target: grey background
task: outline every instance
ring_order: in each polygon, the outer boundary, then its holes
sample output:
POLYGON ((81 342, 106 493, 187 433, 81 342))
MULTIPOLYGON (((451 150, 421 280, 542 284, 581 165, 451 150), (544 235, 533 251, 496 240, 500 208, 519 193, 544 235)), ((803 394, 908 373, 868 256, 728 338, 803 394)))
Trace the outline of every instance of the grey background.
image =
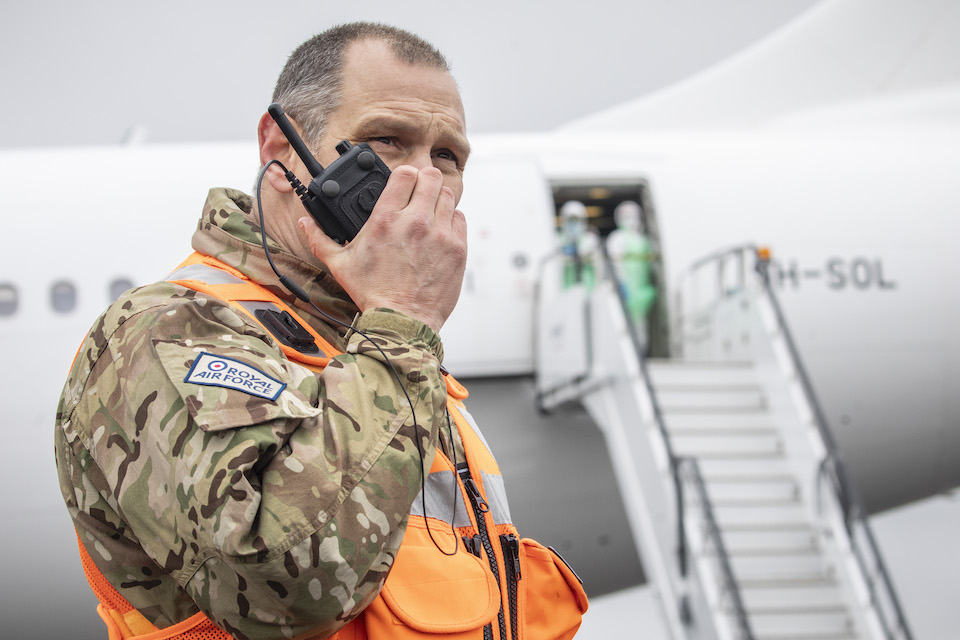
POLYGON ((79 2, 43 0, 27 3, 6 3, 0 14, 0 123, 0 147, 118 144, 136 128, 136 138, 150 142, 253 140, 257 120, 268 104, 276 76, 293 48, 316 32, 336 23, 360 19, 382 21, 412 30, 437 45, 451 61, 463 95, 471 133, 543 130, 648 92, 710 65, 774 30, 816 2, 812 0, 639 0, 524 2, 501 0, 454 2, 380 0, 256 2, 250 0, 197 2, 178 0, 151 3, 110 0, 79 2))

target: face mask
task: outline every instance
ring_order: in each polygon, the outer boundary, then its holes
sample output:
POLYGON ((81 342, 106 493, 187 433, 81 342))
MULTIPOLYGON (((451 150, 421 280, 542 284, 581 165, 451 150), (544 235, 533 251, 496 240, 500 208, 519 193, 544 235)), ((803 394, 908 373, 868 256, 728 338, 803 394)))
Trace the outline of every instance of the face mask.
POLYGON ((569 238, 575 238, 581 236, 585 230, 584 219, 577 217, 569 217, 564 220, 563 227, 565 236, 569 238))

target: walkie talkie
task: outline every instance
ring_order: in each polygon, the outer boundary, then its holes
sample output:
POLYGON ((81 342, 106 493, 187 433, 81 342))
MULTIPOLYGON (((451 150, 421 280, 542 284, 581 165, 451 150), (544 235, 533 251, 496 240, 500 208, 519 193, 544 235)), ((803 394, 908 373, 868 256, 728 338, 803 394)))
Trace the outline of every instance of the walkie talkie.
POLYGON ((370 215, 390 175, 388 168, 367 143, 352 144, 346 140, 341 141, 335 146, 340 156, 325 169, 312 155, 278 104, 273 102, 268 108, 268 112, 274 120, 313 177, 306 189, 298 191, 305 207, 316 222, 331 238, 341 244, 353 239, 370 215))

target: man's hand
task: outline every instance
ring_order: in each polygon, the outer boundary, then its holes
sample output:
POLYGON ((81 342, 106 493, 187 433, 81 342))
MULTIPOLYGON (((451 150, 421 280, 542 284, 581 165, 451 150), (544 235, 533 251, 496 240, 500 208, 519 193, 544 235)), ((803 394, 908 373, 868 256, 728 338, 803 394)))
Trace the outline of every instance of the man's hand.
POLYGON ((330 239, 310 217, 300 218, 299 223, 309 242, 311 252, 324 263, 362 311, 376 307, 389 308, 420 320, 438 332, 454 308, 460 294, 467 253, 465 216, 455 208, 455 196, 450 188, 444 187, 441 171, 432 166, 419 170, 411 166, 398 166, 392 173, 370 217, 354 239, 343 247, 330 239))

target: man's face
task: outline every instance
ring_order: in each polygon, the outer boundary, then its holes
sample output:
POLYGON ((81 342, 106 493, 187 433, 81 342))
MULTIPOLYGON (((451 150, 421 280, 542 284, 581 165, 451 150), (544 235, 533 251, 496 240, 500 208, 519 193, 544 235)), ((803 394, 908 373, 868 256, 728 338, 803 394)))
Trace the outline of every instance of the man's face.
POLYGON ((323 136, 313 151, 321 164, 326 167, 338 157, 335 146, 340 140, 368 143, 391 170, 401 165, 411 165, 417 168, 435 166, 442 172, 445 186, 453 190, 458 203, 463 191, 463 170, 469 154, 469 146, 465 133, 465 118, 458 90, 449 72, 438 69, 408 64, 397 60, 386 44, 371 39, 353 43, 347 54, 342 85, 342 98, 339 106, 328 115, 323 136))

